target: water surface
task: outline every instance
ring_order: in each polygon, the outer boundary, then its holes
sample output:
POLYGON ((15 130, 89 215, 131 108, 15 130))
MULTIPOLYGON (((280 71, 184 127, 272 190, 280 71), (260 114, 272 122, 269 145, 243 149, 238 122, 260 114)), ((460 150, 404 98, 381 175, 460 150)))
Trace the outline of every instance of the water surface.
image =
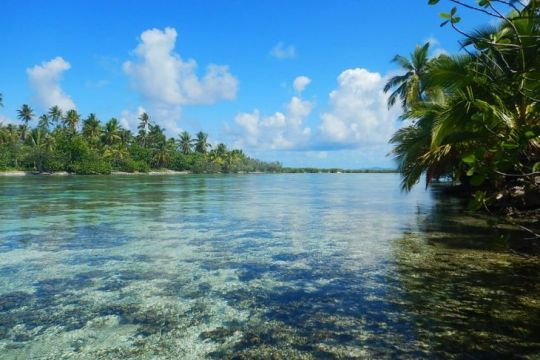
POLYGON ((465 212, 460 201, 444 198, 435 190, 415 189, 411 194, 401 194, 396 174, 288 174, 272 175, 45 177, 0 178, 0 357, 8 359, 229 358, 371 358, 392 357, 437 358, 536 357, 540 349, 540 262, 508 250, 525 235, 490 229, 483 218, 465 212))

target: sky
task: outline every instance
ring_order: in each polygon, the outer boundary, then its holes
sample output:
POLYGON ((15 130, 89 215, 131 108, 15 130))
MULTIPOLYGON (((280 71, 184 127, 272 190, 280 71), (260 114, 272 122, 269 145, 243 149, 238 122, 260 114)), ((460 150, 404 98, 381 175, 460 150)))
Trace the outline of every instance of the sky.
MULTIPOLYGON (((259 159, 282 162, 286 166, 302 166, 356 168, 392 168, 396 165, 387 154, 391 149, 388 141, 393 132, 401 126, 399 108, 388 109, 382 88, 388 78, 400 72, 391 59, 397 54, 409 55, 416 45, 431 41, 431 55, 457 52, 460 36, 449 28, 441 28, 438 14, 451 6, 442 1, 440 6, 427 6, 427 0, 336 0, 332 1, 264 0, 103 1, 5 0, 0 3, 0 43, 3 51, 0 57, 0 91, 4 98, 4 108, 0 108, 0 122, 16 122, 16 110, 26 102, 39 114, 56 104, 65 110, 76 108, 84 117, 93 112, 104 122, 113 117, 118 118, 124 127, 136 131, 138 115, 144 110, 174 138, 183 130, 191 132, 206 131, 212 143, 224 142, 230 147, 242 148, 248 154, 259 159)), ((464 13, 464 27, 473 27, 487 20, 476 14, 464 13)))

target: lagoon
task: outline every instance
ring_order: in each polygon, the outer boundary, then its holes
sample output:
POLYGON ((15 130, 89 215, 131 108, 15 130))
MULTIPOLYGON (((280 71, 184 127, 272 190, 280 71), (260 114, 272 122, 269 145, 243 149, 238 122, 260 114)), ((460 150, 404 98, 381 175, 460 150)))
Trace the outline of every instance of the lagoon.
POLYGON ((517 254, 526 234, 491 229, 482 216, 465 212, 463 202, 443 196, 437 187, 425 191, 420 185, 408 194, 400 193, 398 174, 256 174, 248 175, 88 176, 0 178, 0 359, 35 359, 260 358, 373 358, 390 357, 433 358, 535 357, 540 351, 540 264, 538 259, 517 254))

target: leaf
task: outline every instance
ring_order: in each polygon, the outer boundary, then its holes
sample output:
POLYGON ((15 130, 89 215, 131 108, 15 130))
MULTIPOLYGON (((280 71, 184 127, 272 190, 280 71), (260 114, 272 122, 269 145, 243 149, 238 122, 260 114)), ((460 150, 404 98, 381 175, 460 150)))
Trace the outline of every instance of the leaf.
POLYGON ((482 175, 479 174, 475 175, 471 178, 470 183, 473 186, 478 186, 482 184, 485 180, 485 177, 482 175))
POLYGON ((466 155, 461 160, 467 164, 471 164, 475 163, 476 159, 476 156, 473 153, 466 155))
POLYGON ((454 6, 451 10, 450 15, 452 16, 456 14, 457 10, 456 6, 455 8, 454 6))
POLYGON ((447 20, 445 21, 440 24, 440 27, 442 27, 446 25, 447 23, 448 25, 449 20, 447 20))
POLYGON ((474 168, 470 168, 467 172, 466 175, 469 176, 473 176, 475 172, 475 169, 474 168))
POLYGON ((484 202, 486 197, 486 193, 483 191, 476 191, 468 205, 469 209, 471 210, 475 210, 475 211, 481 208, 484 202))
POLYGON ((488 0, 479 0, 478 3, 478 5, 482 7, 486 7, 489 6, 490 1, 488 0))
POLYGON ((441 18, 447 19, 451 19, 453 17, 450 14, 446 13, 441 13, 439 14, 441 18))
POLYGON ((451 23, 454 24, 458 23, 462 20, 461 19, 460 17, 454 17, 451 19, 451 23))
POLYGON ((503 142, 501 145, 503 149, 512 150, 519 148, 519 145, 514 143, 503 142))
POLYGON ((428 3, 430 5, 437 5, 435 4, 439 3, 440 0, 429 0, 428 3))
POLYGON ((536 162, 533 166, 532 168, 532 172, 536 172, 540 171, 540 162, 536 162))

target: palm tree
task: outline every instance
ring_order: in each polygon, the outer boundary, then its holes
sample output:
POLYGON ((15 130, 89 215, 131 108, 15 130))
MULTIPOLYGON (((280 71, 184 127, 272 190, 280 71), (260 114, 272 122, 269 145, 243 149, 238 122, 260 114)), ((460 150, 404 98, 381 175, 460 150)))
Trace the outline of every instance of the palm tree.
POLYGON ((160 142, 154 150, 153 156, 152 160, 155 167, 160 168, 165 167, 168 163, 170 159, 171 150, 171 146, 166 141, 164 142, 160 142))
POLYGON ((105 125, 105 126, 102 137, 103 143, 108 146, 112 146, 116 144, 121 138, 120 133, 121 129, 119 125, 118 120, 115 118, 111 118, 105 125))
POLYGON ((120 140, 121 146, 127 148, 129 145, 132 138, 132 134, 130 130, 125 129, 121 129, 120 132, 119 137, 120 135, 120 140))
POLYGON ((47 151, 52 147, 51 141, 46 139, 48 136, 46 132, 41 128, 36 128, 31 131, 29 139, 30 140, 31 150, 30 155, 34 163, 34 169, 40 172, 44 171, 43 170, 43 163, 45 159, 47 151))
POLYGON ((4 140, 7 144, 13 157, 14 165, 16 169, 18 166, 18 162, 21 145, 21 141, 20 140, 22 137, 18 127, 12 124, 8 124, 5 128, 5 135, 4 133, 5 138, 4 140))
POLYGON ((46 114, 42 114, 39 118, 39 120, 38 127, 45 131, 47 131, 49 127, 50 123, 50 119, 48 115, 46 114))
POLYGON ((63 114, 61 109, 59 106, 55 105, 50 108, 48 114, 51 119, 52 119, 53 124, 58 125, 58 124, 61 118, 62 120, 63 114))
POLYGON ((95 114, 91 113, 83 122, 83 126, 82 130, 83 136, 85 136, 90 142, 95 144, 100 137, 102 132, 99 119, 97 118, 95 114))
POLYGON ((221 157, 224 157, 227 153, 227 148, 225 144, 221 143, 220 143, 216 146, 215 150, 216 154, 221 157))
POLYGON ((22 120, 24 124, 23 123, 21 137, 24 141, 26 138, 26 134, 28 126, 29 121, 31 121, 34 116, 33 110, 32 109, 29 105, 25 104, 23 104, 21 108, 22 109, 17 110, 18 114, 18 116, 17 114, 18 119, 22 120))
POLYGON ((147 147, 155 148, 159 146, 161 143, 165 143, 166 141, 166 137, 164 133, 164 129, 163 129, 157 124, 153 124, 155 125, 150 124, 148 133, 147 138, 147 144, 146 142, 147 147))
POLYGON ((207 151, 211 146, 208 142, 208 134, 205 133, 201 131, 196 134, 195 145, 195 151, 199 153, 206 153, 207 151))
POLYGON ((428 42, 421 46, 417 45, 411 56, 410 60, 403 56, 397 55, 393 58, 393 62, 401 66, 402 69, 406 71, 405 74, 392 77, 387 83, 384 88, 385 93, 393 89, 393 91, 388 99, 388 106, 392 107, 399 98, 404 109, 421 100, 425 89, 425 78, 429 65, 429 61, 428 54, 430 43, 428 42))
POLYGON ((76 128, 80 120, 80 116, 76 110, 72 109, 68 111, 67 111, 64 118, 64 124, 72 133, 76 133, 76 128))
POLYGON ((192 141, 191 136, 188 131, 183 131, 180 135, 180 139, 179 143, 180 149, 183 154, 188 155, 191 153, 193 144, 193 139, 192 141))
POLYGON ((139 136, 141 141, 141 145, 146 148, 147 142, 148 131, 149 129, 150 123, 150 119, 149 115, 145 112, 143 112, 139 117, 139 124, 137 127, 139 130, 139 136))
POLYGON ((446 175, 467 185, 478 186, 485 183, 490 190, 501 188, 511 178, 522 176, 522 181, 533 181, 523 174, 534 173, 540 163, 540 128, 540 101, 536 98, 540 88, 537 79, 539 78, 540 28, 537 5, 536 15, 532 16, 525 11, 520 15, 512 14, 499 25, 474 31, 462 44, 468 47, 466 56, 443 56, 429 61, 422 76, 408 76, 421 84, 408 87, 419 90, 417 100, 409 101, 404 80, 407 74, 393 79, 387 85, 388 90, 398 83, 395 97, 405 96, 403 119, 412 120, 412 124, 398 130, 391 140, 395 146, 392 152, 396 159, 402 175, 402 187, 408 191, 425 172, 427 186, 437 176, 446 175))

